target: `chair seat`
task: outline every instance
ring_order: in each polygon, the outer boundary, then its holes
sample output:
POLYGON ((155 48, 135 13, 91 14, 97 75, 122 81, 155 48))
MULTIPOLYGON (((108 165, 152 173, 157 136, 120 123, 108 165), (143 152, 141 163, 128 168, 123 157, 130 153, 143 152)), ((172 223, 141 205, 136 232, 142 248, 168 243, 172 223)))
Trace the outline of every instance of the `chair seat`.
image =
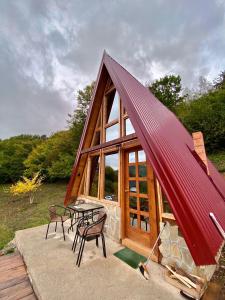
MULTIPOLYGON (((87 236, 91 236, 100 234, 101 229, 100 226, 97 225, 92 227, 88 230, 87 235, 87 236)), ((85 235, 84 234, 85 229, 86 227, 84 226, 82 227, 81 227, 78 229, 80 237, 81 236, 85 235)))
POLYGON ((59 222, 63 221, 64 222, 69 219, 69 216, 63 215, 65 216, 59 217, 61 216, 56 216, 51 219, 51 222, 59 222))

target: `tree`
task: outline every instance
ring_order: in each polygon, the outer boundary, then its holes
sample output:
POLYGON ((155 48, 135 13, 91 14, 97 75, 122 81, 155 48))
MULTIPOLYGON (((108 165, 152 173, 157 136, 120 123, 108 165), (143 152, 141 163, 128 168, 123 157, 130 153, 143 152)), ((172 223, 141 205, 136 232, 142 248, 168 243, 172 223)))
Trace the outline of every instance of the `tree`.
POLYGON ((182 91, 181 78, 179 75, 168 75, 164 77, 163 77, 149 85, 149 88, 154 95, 166 106, 170 109, 170 110, 175 111, 177 105, 181 103, 185 98, 186 97, 181 95, 182 91))
POLYGON ((33 178, 30 179, 24 176, 23 175, 22 180, 20 180, 15 184, 10 187, 10 193, 11 193, 15 196, 22 194, 27 195, 28 193, 29 197, 30 204, 32 204, 34 199, 34 194, 42 184, 43 179, 44 178, 40 176, 39 173, 35 173, 37 174, 34 174, 33 178))
POLYGON ((212 83, 203 76, 200 76, 199 79, 198 88, 198 92, 196 93, 200 96, 204 94, 206 94, 210 92, 213 88, 212 83))
POLYGON ((213 85, 215 89, 225 89, 225 71, 222 71, 219 75, 214 81, 214 84, 213 85))
POLYGON ((25 175, 31 177, 34 173, 39 172, 46 177, 46 180, 51 181, 68 179, 70 177, 72 166, 74 161, 75 153, 75 144, 71 130, 61 131, 54 134, 46 140, 33 149, 26 160, 24 162, 25 167, 26 165, 25 175))
POLYGON ((44 137, 28 135, 21 135, 13 137, 3 140, 0 141, 0 183, 13 182, 17 181, 23 174, 25 167, 23 163, 24 161, 32 150, 34 148, 39 144, 45 139, 44 137))
POLYGON ((92 84, 86 86, 83 90, 79 90, 77 96, 77 106, 73 114, 69 115, 70 119, 68 122, 69 124, 69 128, 71 129, 75 143, 75 148, 77 149, 79 145, 80 139, 83 129, 89 106, 91 98, 94 88, 94 82, 90 83, 92 84))
POLYGON ((176 111, 179 118, 185 126, 189 131, 189 132, 202 131, 204 135, 204 138, 207 150, 212 153, 217 150, 221 150, 225 148, 225 89, 220 89, 216 90, 213 90, 206 94, 204 94, 198 98, 188 102, 182 104, 177 107, 176 111))

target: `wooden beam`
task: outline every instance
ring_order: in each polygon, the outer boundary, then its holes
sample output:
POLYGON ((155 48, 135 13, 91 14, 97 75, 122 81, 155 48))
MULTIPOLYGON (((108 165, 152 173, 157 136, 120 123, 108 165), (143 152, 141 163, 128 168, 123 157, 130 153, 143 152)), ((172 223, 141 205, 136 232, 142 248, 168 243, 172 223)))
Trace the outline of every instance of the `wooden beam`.
POLYGON ((130 141, 137 138, 136 134, 131 134, 129 135, 128 135, 124 137, 119 138, 108 142, 103 143, 100 145, 98 145, 85 149, 82 150, 81 153, 82 154, 88 153, 99 150, 103 148, 112 146, 123 143, 124 142, 130 141))

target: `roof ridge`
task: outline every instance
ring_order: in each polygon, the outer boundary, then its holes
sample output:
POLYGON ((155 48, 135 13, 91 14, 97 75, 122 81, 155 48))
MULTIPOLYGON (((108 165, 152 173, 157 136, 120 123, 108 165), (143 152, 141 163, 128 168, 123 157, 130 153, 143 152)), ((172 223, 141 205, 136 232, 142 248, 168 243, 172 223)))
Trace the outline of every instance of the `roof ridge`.
POLYGON ((119 63, 113 58, 104 50, 104 55, 110 59, 118 65, 127 73, 136 81, 144 88, 148 90, 150 93, 150 89, 149 91, 148 87, 145 86, 135 77, 119 63))

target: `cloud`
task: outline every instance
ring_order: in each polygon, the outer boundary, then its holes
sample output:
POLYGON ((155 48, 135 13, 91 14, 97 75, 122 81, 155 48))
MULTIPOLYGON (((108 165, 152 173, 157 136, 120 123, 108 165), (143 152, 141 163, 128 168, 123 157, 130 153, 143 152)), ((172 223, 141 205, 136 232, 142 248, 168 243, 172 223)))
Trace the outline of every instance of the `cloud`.
POLYGON ((198 86, 198 76, 202 75, 211 79, 217 75, 220 71, 225 69, 225 6, 223 1, 202 0, 196 1, 173 0, 175 1, 157 0, 151 1, 145 0, 83 1, 75 0, 61 1, 27 0, 19 1, 1 0, 0 6, 0 139, 22 133, 48 134, 65 128, 67 116, 75 107, 75 92, 95 79, 104 48, 135 76, 144 83, 170 73, 176 73, 181 75, 184 85, 190 87, 198 86))

